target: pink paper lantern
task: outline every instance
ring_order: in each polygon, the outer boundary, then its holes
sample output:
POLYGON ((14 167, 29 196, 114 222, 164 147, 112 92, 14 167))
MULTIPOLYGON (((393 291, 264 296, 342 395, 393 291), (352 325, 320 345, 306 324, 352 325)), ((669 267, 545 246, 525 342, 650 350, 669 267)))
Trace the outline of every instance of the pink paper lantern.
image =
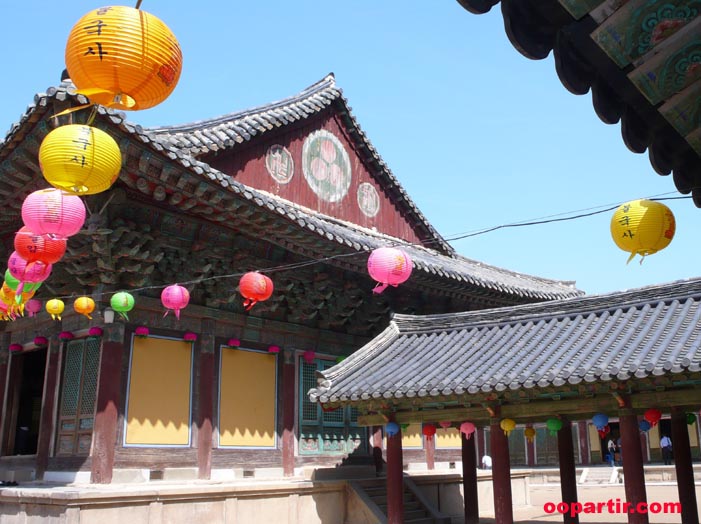
POLYGON ((41 336, 36 336, 33 341, 36 346, 42 347, 48 345, 48 341, 47 337, 41 336))
POLYGON ((304 351, 303 356, 303 357, 306 363, 311 364, 313 363, 316 355, 314 351, 310 350, 304 351))
POLYGON ((148 327, 144 326, 138 326, 135 330, 134 335, 140 338, 145 338, 149 336, 150 332, 148 327))
POLYGON ((8 260, 8 269, 11 275, 20 282, 15 293, 22 293, 24 284, 26 282, 34 283, 43 281, 50 276, 52 268, 52 264, 46 264, 40 261, 28 262, 21 257, 16 251, 13 251, 8 260))
POLYGON ((460 432, 464 434, 468 440, 470 439, 472 435, 476 430, 474 423, 465 421, 467 422, 463 422, 460 426, 460 432))
POLYGON ((411 274, 413 267, 412 259, 402 250, 397 248, 384 247, 376 249, 371 253, 367 263, 368 272, 372 278, 379 283, 373 290, 374 293, 381 293, 389 286, 395 287, 407 280, 411 274))
POLYGON ((232 338, 228 340, 227 345, 229 347, 233 347, 238 348, 240 345, 240 340, 238 339, 232 338))
POLYGON ((65 238, 76 234, 83 226, 86 215, 85 205, 80 197, 68 194, 58 189, 51 188, 36 191, 27 196, 23 202, 21 212, 24 223, 33 233, 40 235, 46 234, 58 238, 65 238))
POLYGON ((30 317, 33 317, 34 315, 42 310, 42 301, 35 299, 30 299, 25 305, 25 311, 27 311, 30 317))
POLYGON ((279 353, 280 351, 280 350, 279 346, 273 345, 272 345, 268 347, 268 352, 271 353, 279 353))
POLYGON ((12 343, 14 344, 10 344, 8 348, 10 352, 18 352, 23 350, 23 346, 22 345, 17 343, 12 343))
POLYGON ((197 340, 197 334, 196 334, 193 332, 186 332, 183 336, 183 340, 189 342, 193 342, 197 340))
MULTIPOLYGON (((161 297, 162 304, 169 310, 173 310, 176 317, 179 321, 180 315, 180 310, 184 308, 188 305, 190 297, 189 293, 185 287, 176 284, 165 287, 162 292, 161 297)), ((167 315, 168 311, 165 312, 164 317, 167 315)))

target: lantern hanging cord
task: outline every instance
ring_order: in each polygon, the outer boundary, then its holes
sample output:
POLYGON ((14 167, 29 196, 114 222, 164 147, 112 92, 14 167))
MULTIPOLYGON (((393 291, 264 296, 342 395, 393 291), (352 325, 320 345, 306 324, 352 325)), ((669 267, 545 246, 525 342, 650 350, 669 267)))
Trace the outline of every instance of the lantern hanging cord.
MULTIPOLYGON (((528 226, 573 220, 612 211, 623 204, 619 203, 602 209, 590 208, 596 210, 569 216, 561 216, 572 212, 567 212, 540 219, 505 224, 477 231, 445 238, 447 242, 468 238, 507 228, 528 226)), ((266 274, 288 271, 344 258, 364 256, 373 249, 369 248, 366 250, 334 255, 323 258, 285 264, 257 270, 261 273, 266 274)), ((222 275, 217 275, 198 278, 186 281, 179 281, 180 285, 190 286, 207 281, 238 278, 244 275, 246 271, 222 275)), ((383 247, 412 247, 423 248, 429 245, 438 243, 440 240, 429 240, 422 244, 418 244, 399 240, 386 243, 383 247)), ((691 196, 661 197, 670 193, 645 198, 649 200, 657 201, 674 200, 682 200, 692 198, 691 196)), ((129 289, 130 293, 165 288, 168 284, 139 287, 129 289)), ((91 295, 96 298, 115 293, 113 291, 91 295)), ((53 298, 66 299, 74 298, 75 295, 55 297, 53 298)))
POLYGON ((142 2, 142 0, 137 0, 137 2, 135 8, 135 9, 139 10, 142 2))

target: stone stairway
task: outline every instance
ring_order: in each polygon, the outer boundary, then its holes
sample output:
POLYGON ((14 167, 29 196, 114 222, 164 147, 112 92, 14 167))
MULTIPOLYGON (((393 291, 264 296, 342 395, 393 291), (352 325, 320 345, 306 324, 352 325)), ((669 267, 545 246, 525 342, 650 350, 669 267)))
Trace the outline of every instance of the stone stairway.
MULTIPOLYGON (((435 509, 411 480, 404 477, 404 524, 450 524, 450 518, 435 509)), ((368 506, 372 506, 375 513, 381 513, 386 519, 387 511, 387 500, 386 479, 359 480, 351 483, 356 491, 362 492, 362 498, 368 506)))
POLYGON ((620 483, 621 468, 615 467, 592 467, 590 468, 584 468, 578 481, 579 484, 588 485, 617 484, 620 483))

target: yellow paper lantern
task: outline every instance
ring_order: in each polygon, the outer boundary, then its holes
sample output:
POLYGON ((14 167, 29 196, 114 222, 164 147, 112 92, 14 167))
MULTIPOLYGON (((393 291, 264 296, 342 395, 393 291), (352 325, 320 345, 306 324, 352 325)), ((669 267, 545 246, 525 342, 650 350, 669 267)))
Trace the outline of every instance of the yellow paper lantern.
POLYGON ((59 299, 52 299, 46 302, 45 308, 47 312, 51 315, 52 319, 57 320, 61 320, 61 314, 63 313, 65 306, 64 302, 59 299))
POLYGON ((84 315, 89 319, 92 320, 92 317, 89 315, 95 310, 95 304, 94 300, 90 297, 82 296, 77 298, 74 302, 74 310, 78 313, 84 315))
POLYGON ((500 425, 501 428, 504 432, 507 438, 516 426, 516 422, 512 419, 508 418, 505 418, 501 420, 500 425))
POLYGON ((118 178, 122 162, 121 153, 115 140, 105 132, 97 128, 85 125, 69 124, 54 129, 43 140, 39 150, 39 164, 45 179, 54 187, 73 194, 82 195, 94 194, 107 190, 118 178))
POLYGON ((532 427, 528 427, 524 429, 524 434, 528 442, 531 443, 533 442, 536 435, 536 430, 532 427))
POLYGON ((663 249, 669 245, 675 233, 675 219, 671 210, 665 204, 649 200, 641 199, 628 202, 620 206, 615 212, 611 220, 610 228, 613 239, 619 248, 630 253, 629 262, 633 259, 636 254, 644 257, 663 249))
POLYGON ((167 98, 178 82, 182 68, 182 53, 177 40, 168 27, 157 17, 141 10, 124 6, 112 6, 92 10, 81 18, 72 29, 67 42, 65 53, 66 66, 70 77, 80 93, 85 95, 94 103, 123 110, 140 110, 155 106, 167 98))

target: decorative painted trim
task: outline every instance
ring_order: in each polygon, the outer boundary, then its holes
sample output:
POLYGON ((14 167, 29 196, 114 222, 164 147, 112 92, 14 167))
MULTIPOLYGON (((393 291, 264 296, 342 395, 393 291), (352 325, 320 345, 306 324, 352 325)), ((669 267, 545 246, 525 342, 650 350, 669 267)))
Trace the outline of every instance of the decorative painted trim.
POLYGON ((287 148, 279 144, 274 144, 268 148, 265 158, 265 162, 266 168, 270 176, 279 184, 286 184, 290 182, 294 175, 294 161, 292 156, 287 148))
POLYGON ((371 183, 364 182, 359 185, 357 191, 357 201, 359 209, 367 218, 372 218, 376 216, 380 209, 380 198, 376 189, 371 183))
POLYGON ((308 135, 303 144, 302 159, 302 164, 304 176, 310 188, 321 200, 332 203, 340 201, 346 196, 352 179, 351 165, 348 153, 339 139, 329 131, 321 129, 308 135))

